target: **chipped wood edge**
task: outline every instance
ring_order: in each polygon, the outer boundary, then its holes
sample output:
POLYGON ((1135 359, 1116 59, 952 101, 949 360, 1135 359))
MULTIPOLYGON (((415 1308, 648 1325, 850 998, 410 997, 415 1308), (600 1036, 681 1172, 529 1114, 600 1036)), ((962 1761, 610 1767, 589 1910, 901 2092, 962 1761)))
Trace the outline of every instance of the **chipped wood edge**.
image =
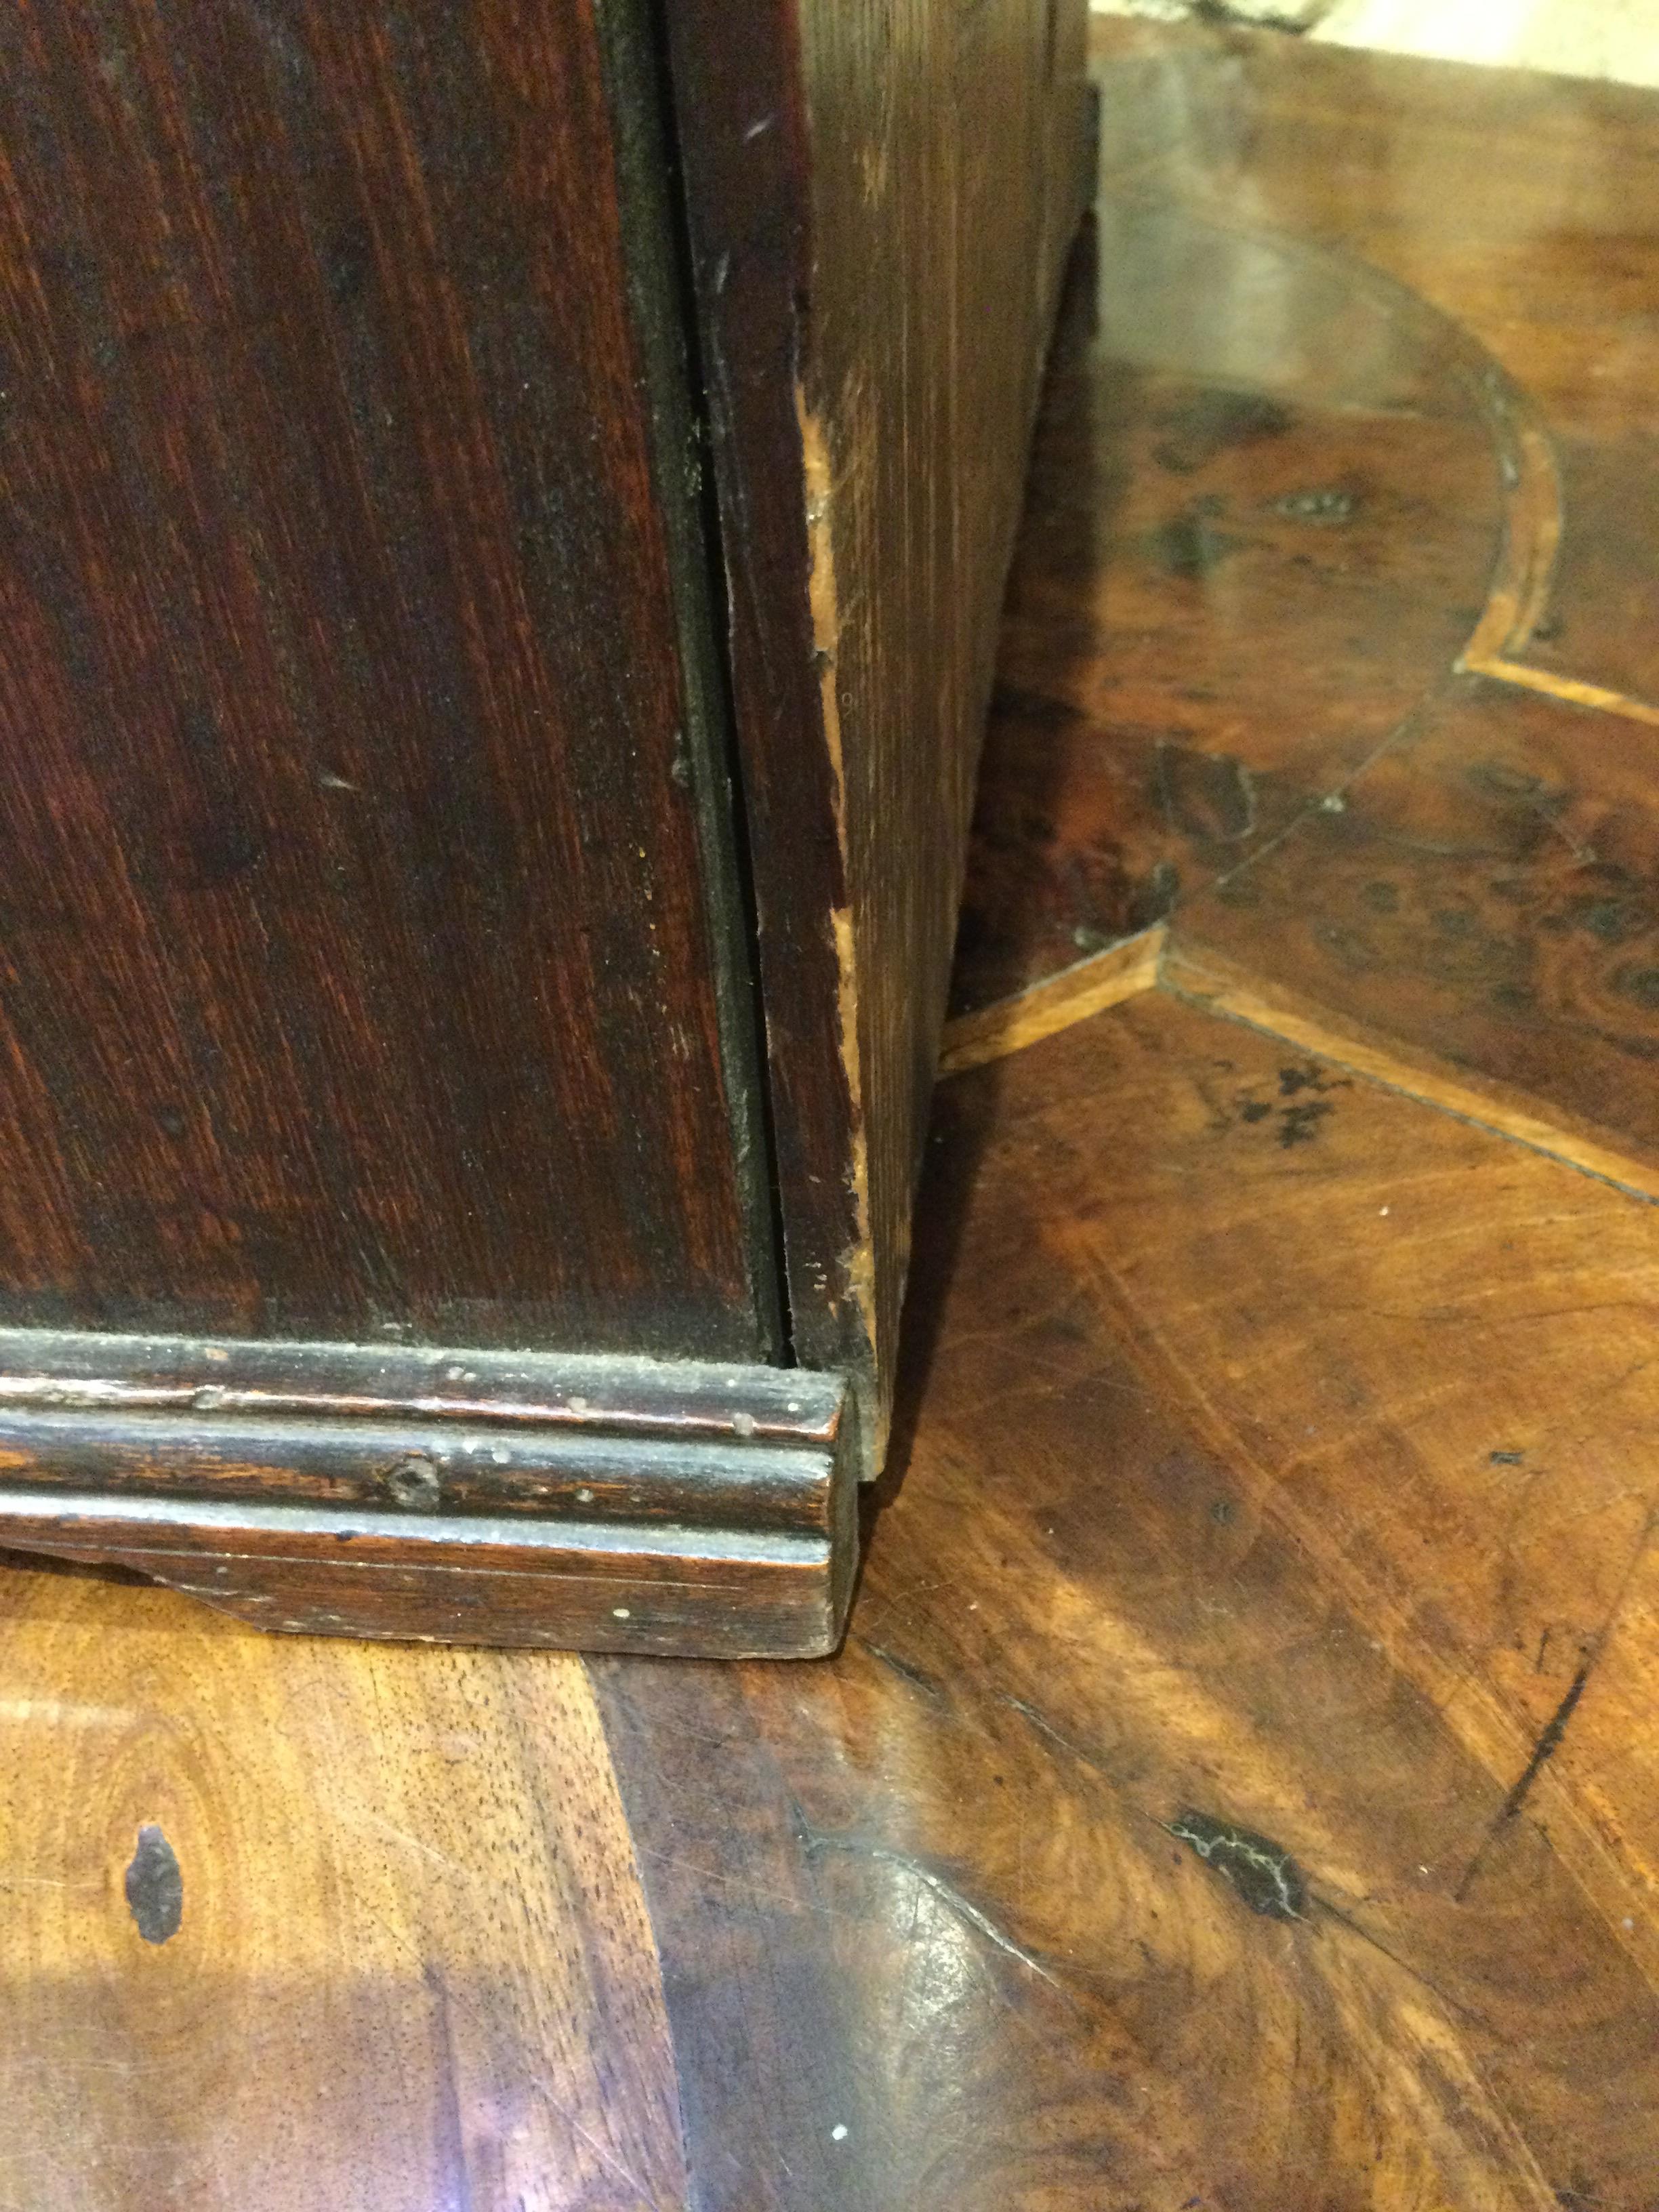
POLYGON ((1014 1053, 1157 986, 1169 927, 1163 923, 1074 964, 1018 994, 945 1023, 938 1070, 941 1077, 959 1073, 1014 1053))
POLYGON ((1474 657, 1466 654, 1459 665, 1462 672, 1534 691, 1563 702, 1615 715, 1659 728, 1659 707, 1611 689, 1559 675, 1503 657, 1474 657))
POLYGON ((1525 1096, 1498 1083, 1474 1083, 1428 1053, 1418 1056, 1376 1041, 1369 1033, 1299 994, 1263 988, 1252 975, 1212 955, 1196 956, 1172 945, 1163 961, 1158 979, 1161 988, 1198 1010, 1222 1016, 1310 1052, 1363 1077, 1564 1163, 1647 1202, 1659 1202, 1659 1165, 1607 1145, 1586 1129, 1538 1115, 1525 1096))

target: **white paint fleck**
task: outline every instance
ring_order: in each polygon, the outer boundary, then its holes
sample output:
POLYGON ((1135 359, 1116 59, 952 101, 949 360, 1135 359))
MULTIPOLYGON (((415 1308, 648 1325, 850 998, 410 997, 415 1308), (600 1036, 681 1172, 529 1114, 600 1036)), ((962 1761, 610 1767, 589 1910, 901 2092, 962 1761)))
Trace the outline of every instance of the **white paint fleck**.
POLYGON ((510 1454, 507 1449, 499 1447, 491 1449, 491 1461, 499 1465, 507 1465, 510 1460, 510 1454))
POLYGON ((849 2132, 845 2124, 836 2124, 830 2131, 832 2140, 837 2142, 845 2141, 849 2132))
POLYGON ((590 1504, 593 1501, 594 1492, 591 1488, 584 1487, 578 1490, 576 1496, 577 1501, 583 1504, 590 1504))
POLYGON ((787 1402, 786 1411, 792 1413, 799 1413, 801 1410, 801 1405, 799 1401, 791 1401, 787 1402))
POLYGON ((569 1397, 568 1402, 570 1411, 580 1415, 585 1413, 589 1410, 589 1401, 586 1397, 578 1395, 574 1395, 569 1397))
POLYGON ((631 1617, 629 1607, 613 1607, 613 1618, 624 1620, 631 1617))
POLYGON ((1379 1213, 1381 1217, 1387 1217, 1389 1213, 1390 1210, 1388 1206, 1383 1206, 1379 1210, 1379 1213))

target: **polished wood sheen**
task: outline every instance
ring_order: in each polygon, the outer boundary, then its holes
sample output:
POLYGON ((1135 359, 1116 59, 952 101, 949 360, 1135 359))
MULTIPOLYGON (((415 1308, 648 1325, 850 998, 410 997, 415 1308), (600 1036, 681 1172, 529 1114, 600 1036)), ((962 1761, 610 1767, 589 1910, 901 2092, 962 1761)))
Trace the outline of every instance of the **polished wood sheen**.
POLYGON ((1650 1888, 1659 1778, 1652 1753, 1659 1395, 1650 1356, 1659 1257, 1647 1204, 1250 1030, 1151 994, 945 1085, 916 1262, 921 1337, 904 1479, 877 1521, 846 1652, 829 1668, 793 1673, 594 1663, 656 1926, 702 2201, 723 2206, 1093 2207, 1554 2208, 1576 2203, 1646 2212, 1659 2150, 1659 1928, 1650 1888))
POLYGON ((1644 422, 1645 313, 1620 272, 1644 252, 1654 203, 1633 188, 1659 148, 1659 101, 1590 88, 1304 52, 1279 39, 1121 27, 1103 40, 1106 178, 1093 265, 1075 272, 1006 622, 951 1027, 917 1261, 901 1444, 842 1657, 805 1679, 595 1662, 659 1936, 700 2201, 726 2206, 1575 2207, 1649 2212, 1658 2159, 1650 1736, 1654 1218, 1630 1133, 1650 1102, 1651 1047, 1590 963, 1631 964, 1655 805, 1625 661, 1574 656, 1571 677, 1617 712, 1520 680, 1552 663, 1515 637, 1571 573, 1571 550, 1641 526, 1556 487, 1553 422, 1576 410, 1644 422), (1492 995, 1540 972, 1578 979, 1583 1054, 1547 1001, 1492 995), (1561 886, 1534 938, 1525 866, 1561 886), (1528 1043, 1500 1090, 1497 1020, 1528 1043), (1387 240, 1405 285, 1344 248, 1387 240), (1492 258, 1469 242, 1471 191, 1492 258))
POLYGON ((967 1013, 1168 920, 1170 978, 1362 1055, 1381 1042, 1411 1086, 1536 1136, 1542 1123, 1567 1157, 1644 1190, 1659 1189, 1658 999, 1650 769, 1659 705, 1652 478, 1659 348, 1645 302, 1659 282, 1659 152, 1649 93, 1207 34, 1167 39, 1121 25, 1102 47, 1106 145, 1093 276, 1073 288, 1010 599, 957 969, 957 1007, 967 1013))
POLYGON ((11 1573, 3 1585, 6 1756, 0 1759, 0 1882, 8 1929, 0 2033, 0 2203, 35 2212, 130 2212, 137 2206, 269 2212, 290 2205, 384 2212, 466 2206, 512 2212, 665 2212, 686 2202, 672 2057, 654 1953, 604 1735, 579 1662, 563 1656, 449 1652, 258 1637, 169 1593, 66 1575, 11 1573), (34 1756, 52 1745, 50 1787, 34 1756))
MULTIPOLYGON (((1640 873, 1656 809, 1634 717, 1453 665, 1469 655, 1634 700, 1632 659, 1514 644, 1515 628, 1613 521, 1537 475, 1540 426, 1644 418, 1620 366, 1647 343, 1640 261, 1659 98, 1312 52, 1282 36, 1126 26, 1099 41, 1116 191, 1144 171, 1141 258, 1096 264, 1121 307, 1094 338, 1083 276, 1039 441, 1077 471, 1040 470, 1010 607, 975 875, 986 929, 962 948, 957 1070, 941 1085, 914 1266, 903 1392, 844 1648, 817 1665, 787 1668, 261 1638, 167 1592, 20 1565, 0 1578, 0 1875, 9 1918, 0 2203, 104 2212, 171 2198, 201 2212, 469 2204, 475 2212, 1652 2212, 1659 2165, 1659 1760, 1657 1219, 1632 1137, 1644 1032, 1622 1012, 1593 1055, 1545 1008, 1525 1085, 1419 1038, 1490 1040, 1496 884, 1553 866, 1573 899, 1596 880, 1561 831, 1640 873), (1167 860, 1183 881, 1127 945, 1090 951, 1071 857, 1116 831, 1130 891, 1167 860), (1349 823, 1377 897, 1357 902, 1395 965, 1317 967, 1334 880, 1319 842, 1349 823), (1426 669, 1420 789, 1404 741, 1354 772, 1426 669), (1358 263, 1386 240, 1435 282, 1431 315, 1358 263), (1142 409, 1125 370, 1084 366, 1108 342, 1166 364, 1142 409), (1255 872, 1274 884, 1247 939, 1208 933, 1255 872), (1536 846, 1516 858, 1528 793, 1492 767, 1547 775, 1536 846), (1455 374, 1479 316, 1500 382, 1455 374), (1462 899, 1480 917, 1474 956, 1432 918, 1462 899), (1469 208, 1507 213, 1504 252, 1477 250, 1469 208), (1226 170, 1198 234, 1182 178, 1226 170)), ((1583 921, 1528 939, 1581 993, 1626 953, 1583 921)))

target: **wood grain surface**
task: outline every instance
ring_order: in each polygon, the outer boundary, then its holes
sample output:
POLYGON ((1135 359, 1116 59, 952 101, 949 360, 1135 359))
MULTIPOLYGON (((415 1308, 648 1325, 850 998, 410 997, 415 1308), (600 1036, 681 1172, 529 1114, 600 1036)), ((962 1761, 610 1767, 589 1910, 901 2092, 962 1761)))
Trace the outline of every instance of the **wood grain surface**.
POLYGON ((806 1676, 593 1662, 664 1957, 696 2202, 722 2206, 1568 2207, 1650 2212, 1659 2164, 1651 1735, 1655 1245, 1644 988, 1652 799, 1641 714, 1585 709, 1533 678, 1631 701, 1634 659, 1570 656, 1553 621, 1587 546, 1632 605, 1652 556, 1638 477, 1622 513, 1590 504, 1558 421, 1610 441, 1644 435, 1643 266, 1659 102, 1302 52, 1283 40, 1120 27, 1103 38, 1106 179, 1093 264, 1075 270, 1009 602, 957 972, 962 1066, 942 1090, 913 1285, 907 1388, 846 1651, 806 1676), (1527 683, 1459 665, 1508 656, 1527 683))
POLYGON ((1298 46, 1243 33, 1097 25, 1106 150, 1095 267, 1073 277, 1007 611, 958 952, 957 1006, 981 1012, 1164 920, 1166 975, 1501 1125, 1641 1190, 1659 1176, 1651 1069, 1659 1045, 1648 774, 1656 718, 1648 659, 1659 527, 1648 456, 1659 434, 1648 279, 1659 280, 1659 131, 1651 93, 1298 46))
POLYGON ((1084 9, 1073 0, 998 0, 977 9, 865 0, 689 0, 666 15, 720 513, 738 750, 750 828, 793 1340, 807 1364, 850 1367, 872 1391, 866 1436, 878 1463, 890 1403, 910 1217, 943 1013, 972 787, 1033 412, 1062 270, 1089 189, 1084 9))
POLYGON ((1073 270, 1037 434, 1028 508, 1006 605, 959 939, 953 1007, 969 1012, 1146 928, 1279 839, 1304 811, 1362 768, 1462 648, 1484 599, 1503 518, 1490 402, 1477 378, 1478 352, 1452 322, 1304 238, 1245 232, 1147 191, 1132 198, 1114 163, 1129 95, 1106 79, 1103 192, 1086 254, 1073 270), (1216 298, 1242 301, 1236 315, 1208 312, 1216 298))
POLYGON ((488 2211, 666 2212, 685 2202, 673 2069, 654 1951, 592 1697, 575 1659, 402 1650, 258 1637, 161 1590, 13 1568, 0 1577, 5 1746, 0 1762, 0 1884, 8 1928, 0 2023, 0 2202, 9 2212, 257 2211, 325 2204, 344 2212, 488 2211))
POLYGON ((734 1156, 716 969, 743 956, 734 920, 711 915, 697 793, 717 772, 684 667, 672 554, 696 524, 672 361, 629 302, 665 255, 651 207, 623 199, 611 103, 653 112, 654 82, 609 9, 605 38, 586 5, 142 5, 10 10, 0 29, 0 306, 6 429, 0 453, 0 737, 9 764, 0 784, 0 1308, 9 1322, 524 1344, 752 1359, 773 1348, 752 1272, 770 1227, 734 1156))
MULTIPOLYGON (((1655 1192, 1616 1185, 1647 1127, 1643 985, 1653 798, 1638 723, 1454 667, 1497 600, 1508 650, 1555 512, 1559 582, 1590 532, 1570 459, 1536 499, 1540 422, 1640 423, 1638 393, 1604 394, 1646 342, 1624 272, 1641 265, 1659 101, 1303 50, 1286 39, 1126 28, 1103 47, 1119 184, 1148 187, 1116 233, 1152 333, 1129 367, 1056 376, 1042 448, 1079 461, 1039 476, 1004 645, 1003 695, 1045 698, 1000 765, 1006 839, 962 976, 978 1041, 1003 1048, 941 1085, 915 1260, 902 1393, 845 1649, 811 1668, 515 1656, 260 1641, 162 1594, 70 1574, 0 1580, 0 1876, 12 1914, 1 2205, 468 2205, 798 2212, 1650 2212, 1659 2195, 1659 1812, 1655 1192), (1092 967, 1061 861, 1121 830, 1123 885, 1182 870, 1167 927, 1092 967), (1394 271, 1355 308, 1340 266, 1350 237, 1394 271), (1470 388, 1462 298, 1499 380, 1470 388), (1028 776, 1060 795, 1021 850, 1028 776), (1183 654, 1205 663, 1206 699, 1178 697, 1183 654), (1250 789, 1277 827, 1237 836, 1250 789), (1432 311, 1375 307, 1419 279, 1432 311), (1332 402, 1343 359, 1372 397, 1332 402)), ((1621 695, 1638 665, 1584 656, 1571 676, 1621 695)))
POLYGON ((847 1651, 825 1668, 791 1674, 594 1662, 664 1959, 698 2202, 712 2206, 963 2207, 1647 2207, 1659 2148, 1651 1735, 1656 1395, 1649 1353, 1659 1266, 1650 1205, 1248 1030, 1152 994, 945 1085, 916 1265, 921 1314, 903 1478, 877 1522, 847 1651))

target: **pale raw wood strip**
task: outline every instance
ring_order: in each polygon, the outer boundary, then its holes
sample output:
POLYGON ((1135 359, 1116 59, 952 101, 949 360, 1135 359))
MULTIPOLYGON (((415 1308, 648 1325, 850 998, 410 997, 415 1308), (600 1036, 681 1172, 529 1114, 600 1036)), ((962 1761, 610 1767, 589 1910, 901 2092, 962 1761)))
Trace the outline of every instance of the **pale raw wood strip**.
POLYGON ((941 1076, 961 1073, 1013 1053, 1156 986, 1168 927, 1161 922, 1016 994, 945 1024, 939 1063, 941 1076))
POLYGON ((1482 659, 1466 656, 1462 665, 1466 672, 1534 690, 1559 700, 1659 726, 1659 708, 1617 691, 1497 657, 1482 659))
POLYGON ((1506 459, 1516 473, 1505 497, 1504 538, 1497 569, 1480 617, 1458 665, 1462 671, 1522 687, 1565 702, 1659 726, 1659 708, 1605 687, 1530 666, 1510 657, 1526 649, 1545 611, 1565 520, 1560 476, 1548 434, 1540 423, 1523 418, 1510 421, 1504 444, 1506 459))
POLYGON ((1262 986, 1255 977, 1209 953, 1195 958, 1171 945, 1161 966, 1158 981, 1176 996, 1206 1011, 1236 1019, 1577 1168, 1644 1198, 1659 1200, 1659 1165, 1607 1145, 1586 1129, 1539 1115, 1527 1095, 1504 1085, 1472 1082, 1464 1071, 1453 1071, 1430 1055, 1413 1056, 1302 995, 1262 986))
POLYGON ((1514 481, 1506 484, 1503 544, 1486 605, 1461 663, 1466 669, 1523 648, 1544 614, 1563 527, 1563 500, 1559 476, 1551 441, 1541 423, 1506 413, 1499 436, 1506 471, 1513 468, 1514 481))

